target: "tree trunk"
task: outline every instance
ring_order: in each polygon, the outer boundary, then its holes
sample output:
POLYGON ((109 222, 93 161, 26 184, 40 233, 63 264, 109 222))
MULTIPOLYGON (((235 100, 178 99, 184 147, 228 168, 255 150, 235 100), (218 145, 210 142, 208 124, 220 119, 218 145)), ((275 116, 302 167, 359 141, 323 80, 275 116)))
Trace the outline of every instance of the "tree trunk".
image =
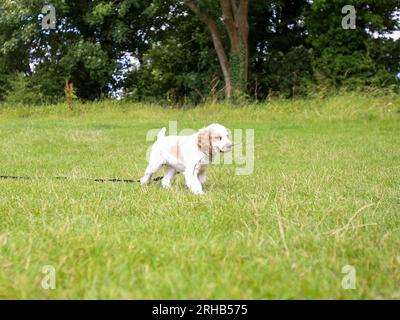
POLYGON ((192 11, 199 17, 201 21, 205 23, 211 34, 214 47, 216 51, 221 68, 223 73, 225 84, 225 94, 227 99, 230 99, 232 94, 231 73, 229 60, 228 60, 217 26, 216 21, 211 16, 207 14, 202 12, 199 8, 197 4, 194 0, 186 0, 185 2, 192 11))
POLYGON ((230 41, 230 48, 229 61, 225 51, 217 26, 216 19, 210 15, 201 11, 195 0, 184 0, 188 6, 207 26, 211 34, 214 46, 217 53, 220 65, 224 76, 226 96, 229 100, 232 95, 236 95, 241 92, 245 92, 247 88, 249 58, 248 37, 249 33, 248 18, 248 0, 220 0, 221 9, 224 22, 230 41))
POLYGON ((249 32, 248 19, 248 0, 220 0, 224 22, 230 39, 231 48, 230 49, 230 58, 231 80, 234 92, 234 95, 246 91, 248 78, 248 56, 249 52, 248 45, 248 36, 249 32))

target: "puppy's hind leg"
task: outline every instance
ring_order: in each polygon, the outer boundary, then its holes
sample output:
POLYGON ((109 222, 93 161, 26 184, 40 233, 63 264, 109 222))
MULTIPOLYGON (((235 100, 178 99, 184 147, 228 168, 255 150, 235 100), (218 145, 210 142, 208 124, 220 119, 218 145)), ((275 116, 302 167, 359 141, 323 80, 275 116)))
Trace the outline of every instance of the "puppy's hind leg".
POLYGON ((161 161, 151 161, 150 159, 150 162, 148 166, 145 171, 144 176, 140 179, 140 183, 143 184, 147 184, 150 182, 152 175, 160 169, 163 164, 161 161))
POLYGON ((176 173, 176 170, 172 167, 168 167, 166 171, 162 180, 162 186, 166 189, 170 188, 171 186, 171 182, 176 173))
POLYGON ((206 174, 205 170, 203 170, 198 173, 198 178, 202 186, 203 185, 204 185, 206 181, 206 174))

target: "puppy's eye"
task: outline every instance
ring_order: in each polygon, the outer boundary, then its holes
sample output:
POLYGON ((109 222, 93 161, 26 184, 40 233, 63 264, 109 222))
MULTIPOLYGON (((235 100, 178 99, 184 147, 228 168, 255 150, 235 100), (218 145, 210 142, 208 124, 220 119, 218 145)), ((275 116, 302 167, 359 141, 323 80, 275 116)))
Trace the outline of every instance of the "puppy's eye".
POLYGON ((220 140, 222 140, 222 137, 220 136, 217 138, 220 140))

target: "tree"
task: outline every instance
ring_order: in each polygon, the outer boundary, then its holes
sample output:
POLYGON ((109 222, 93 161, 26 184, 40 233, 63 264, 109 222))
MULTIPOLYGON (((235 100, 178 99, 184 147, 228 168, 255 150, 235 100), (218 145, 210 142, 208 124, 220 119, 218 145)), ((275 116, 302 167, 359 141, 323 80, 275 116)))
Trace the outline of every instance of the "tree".
POLYGON ((331 84, 335 87, 361 85, 381 85, 400 84, 396 77, 400 70, 400 42, 378 37, 400 28, 393 14, 400 9, 400 0, 355 0, 354 5, 357 11, 357 29, 346 30, 341 27, 341 10, 346 0, 256 0, 154 0, 150 2, 143 0, 51 0, 56 10, 56 29, 42 30, 41 23, 43 0, 1 0, 0 5, 0 100, 5 99, 14 88, 16 93, 27 92, 26 100, 37 99, 31 103, 53 102, 63 99, 63 88, 66 80, 72 81, 78 97, 84 100, 99 99, 120 90, 134 99, 164 101, 181 104, 188 101, 196 103, 207 100, 211 95, 212 99, 237 97, 243 91, 261 101, 272 94, 290 97, 308 92, 318 84, 331 84), (138 63, 133 66, 130 57, 134 57, 138 63))
POLYGON ((249 55, 248 38, 249 34, 248 15, 248 0, 220 0, 220 6, 219 10, 222 14, 222 19, 230 41, 229 60, 226 48, 225 50, 223 43, 218 27, 218 21, 221 15, 217 12, 213 14, 210 9, 211 5, 208 3, 200 3, 194 0, 185 0, 186 5, 192 10, 207 27, 212 37, 213 42, 224 77, 225 85, 226 98, 230 99, 234 93, 246 90, 248 75, 249 55))
POLYGON ((356 29, 343 29, 341 21, 344 16, 340 11, 349 2, 345 0, 333 0, 331 1, 315 1, 306 12, 306 25, 308 32, 307 40, 313 49, 314 55, 314 72, 328 85, 335 87, 345 86, 350 87, 370 85, 378 86, 391 84, 396 82, 396 75, 399 71, 399 42, 395 43, 385 39, 384 35, 399 29, 399 22, 394 18, 394 13, 400 10, 400 0, 358 0, 353 2, 356 12, 356 29), (394 70, 396 65, 398 69, 394 70))
POLYGON ((303 14, 310 6, 309 0, 260 0, 249 2, 249 18, 250 34, 249 43, 250 57, 248 90, 250 95, 258 100, 262 100, 272 95, 287 97, 306 94, 307 88, 313 82, 311 61, 312 61, 312 50, 306 42, 307 32, 303 14))
POLYGON ((187 7, 179 6, 174 9, 174 15, 169 17, 168 22, 169 27, 150 37, 152 46, 140 54, 140 64, 127 73, 123 82, 124 94, 129 100, 140 101, 153 101, 179 104, 204 102, 209 98, 215 100, 224 97, 224 88, 218 61, 208 30, 201 25, 195 15, 187 13, 187 7))
POLYGON ((130 50, 137 51, 139 56, 151 46, 147 36, 153 25, 157 30, 164 21, 159 21, 154 18, 158 13, 159 9, 167 10, 166 6, 156 8, 149 6, 148 1, 140 0, 105 1, 99 0, 52 0, 51 4, 56 8, 56 30, 43 30, 41 24, 41 13, 44 2, 40 0, 2 0, 0 6, 0 99, 5 91, 8 91, 11 81, 6 81, 9 74, 11 80, 17 73, 24 73, 27 82, 32 82, 35 88, 39 88, 42 95, 51 97, 55 95, 62 97, 65 80, 72 80, 79 98, 86 100, 91 100, 106 96, 119 85, 115 79, 115 75, 119 73, 122 67, 118 62, 123 53, 130 50))

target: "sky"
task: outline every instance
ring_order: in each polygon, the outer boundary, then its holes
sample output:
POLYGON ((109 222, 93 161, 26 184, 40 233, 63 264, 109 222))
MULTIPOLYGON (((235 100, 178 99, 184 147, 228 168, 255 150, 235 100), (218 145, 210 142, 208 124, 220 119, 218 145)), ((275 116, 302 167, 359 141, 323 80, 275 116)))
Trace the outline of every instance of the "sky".
MULTIPOLYGON (((394 32, 389 36, 395 40, 398 40, 400 37, 400 31, 396 31, 394 32)), ((393 14, 394 17, 398 22, 400 25, 400 11, 398 11, 393 14)))
POLYGON ((400 31, 396 31, 394 32, 389 36, 395 40, 398 40, 400 37, 400 31))

